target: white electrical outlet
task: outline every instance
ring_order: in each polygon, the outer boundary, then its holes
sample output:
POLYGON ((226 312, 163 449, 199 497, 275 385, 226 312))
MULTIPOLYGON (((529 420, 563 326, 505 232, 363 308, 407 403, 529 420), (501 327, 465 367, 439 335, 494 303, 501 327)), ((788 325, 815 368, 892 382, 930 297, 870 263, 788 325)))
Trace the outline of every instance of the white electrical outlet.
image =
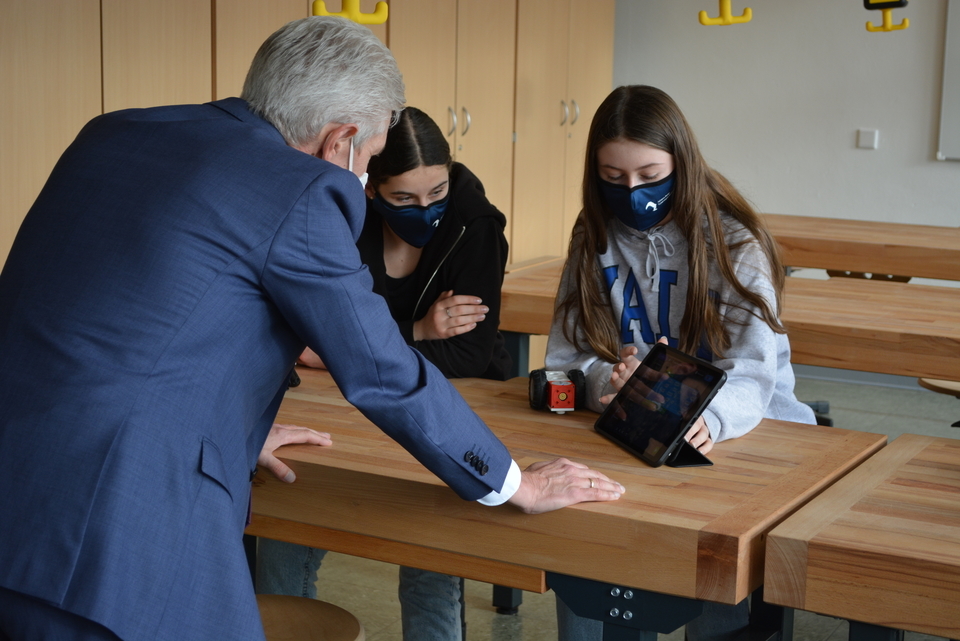
POLYGON ((874 129, 858 129, 857 136, 857 147, 863 149, 878 149, 879 130, 874 129))

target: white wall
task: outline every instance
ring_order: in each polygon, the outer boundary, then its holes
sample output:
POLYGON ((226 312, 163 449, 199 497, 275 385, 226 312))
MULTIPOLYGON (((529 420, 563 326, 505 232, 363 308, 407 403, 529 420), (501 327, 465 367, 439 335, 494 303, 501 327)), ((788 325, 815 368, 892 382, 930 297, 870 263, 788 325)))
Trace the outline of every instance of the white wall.
POLYGON ((881 12, 864 10, 862 0, 733 0, 735 16, 749 5, 755 14, 749 24, 704 27, 697 22, 700 9, 718 16, 717 0, 617 0, 614 84, 652 84, 671 94, 687 116, 709 163, 729 178, 761 211, 803 215, 954 226, 960 225, 960 161, 936 161, 947 0, 912 0, 907 8, 895 10, 894 21, 909 17, 911 25, 904 31, 868 33, 865 22, 881 23, 881 12), (879 150, 863 150, 856 147, 857 128, 879 129, 879 150))

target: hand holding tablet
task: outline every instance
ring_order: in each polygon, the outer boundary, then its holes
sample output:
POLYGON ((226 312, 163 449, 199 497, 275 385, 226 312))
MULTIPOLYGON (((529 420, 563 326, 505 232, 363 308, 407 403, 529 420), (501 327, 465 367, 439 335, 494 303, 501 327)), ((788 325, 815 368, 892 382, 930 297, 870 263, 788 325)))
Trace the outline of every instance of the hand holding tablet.
POLYGON ((688 355, 666 345, 658 343, 650 351, 595 423, 596 430, 654 467, 665 464, 675 466, 712 465, 707 458, 684 440, 684 436, 695 423, 726 379, 725 372, 705 361, 688 355))

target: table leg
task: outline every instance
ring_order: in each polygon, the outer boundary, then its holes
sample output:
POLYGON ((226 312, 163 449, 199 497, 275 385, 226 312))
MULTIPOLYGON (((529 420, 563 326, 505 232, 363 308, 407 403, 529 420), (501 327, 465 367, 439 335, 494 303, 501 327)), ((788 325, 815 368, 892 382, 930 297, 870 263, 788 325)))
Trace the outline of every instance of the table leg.
POLYGON ((702 602, 698 600, 627 588, 610 584, 547 572, 547 584, 572 611, 579 616, 603 622, 603 641, 656 641, 657 633, 670 633, 700 615, 703 608, 702 602))
POLYGON ((256 565, 257 543, 257 537, 245 534, 243 536, 243 545, 246 558, 254 585, 256 585, 256 565))
POLYGON ((765 602, 763 598, 763 586, 752 592, 751 599, 750 622, 751 638, 758 636, 767 639, 776 637, 780 641, 792 641, 794 624, 794 609, 765 602))
POLYGON ((529 375, 529 335, 515 332, 503 331, 502 333, 505 342, 504 347, 510 355, 513 361, 513 369, 511 373, 512 377, 520 376, 525 377, 529 375))
POLYGON ((849 623, 849 633, 848 637, 849 641, 903 641, 904 637, 904 631, 877 625, 859 622, 850 620, 849 623))
MULTIPOLYGON (((547 584, 572 611, 579 616, 603 622, 603 641, 656 641, 658 633, 668 634, 698 617, 703 611, 703 601, 637 589, 547 572, 547 584)), ((737 638, 745 641, 792 641, 793 625, 793 610, 763 602, 761 587, 751 595, 750 627, 737 638)), ((851 641, 904 641, 900 639, 875 638, 855 640, 851 637, 851 641)))
POLYGON ((522 602, 522 590, 498 585, 493 585, 492 605, 496 608, 498 614, 513 615, 517 614, 518 609, 522 602))

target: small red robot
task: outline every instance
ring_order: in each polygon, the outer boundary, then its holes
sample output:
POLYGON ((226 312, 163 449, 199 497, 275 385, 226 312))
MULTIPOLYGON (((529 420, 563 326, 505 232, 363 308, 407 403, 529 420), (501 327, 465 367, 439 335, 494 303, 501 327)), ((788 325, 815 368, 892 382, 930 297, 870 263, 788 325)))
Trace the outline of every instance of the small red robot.
POLYGON ((583 408, 586 392, 585 376, 581 370, 571 370, 565 373, 561 371, 548 371, 544 369, 532 370, 529 379, 529 400, 532 408, 538 410, 547 408, 551 411, 561 414, 583 408))

